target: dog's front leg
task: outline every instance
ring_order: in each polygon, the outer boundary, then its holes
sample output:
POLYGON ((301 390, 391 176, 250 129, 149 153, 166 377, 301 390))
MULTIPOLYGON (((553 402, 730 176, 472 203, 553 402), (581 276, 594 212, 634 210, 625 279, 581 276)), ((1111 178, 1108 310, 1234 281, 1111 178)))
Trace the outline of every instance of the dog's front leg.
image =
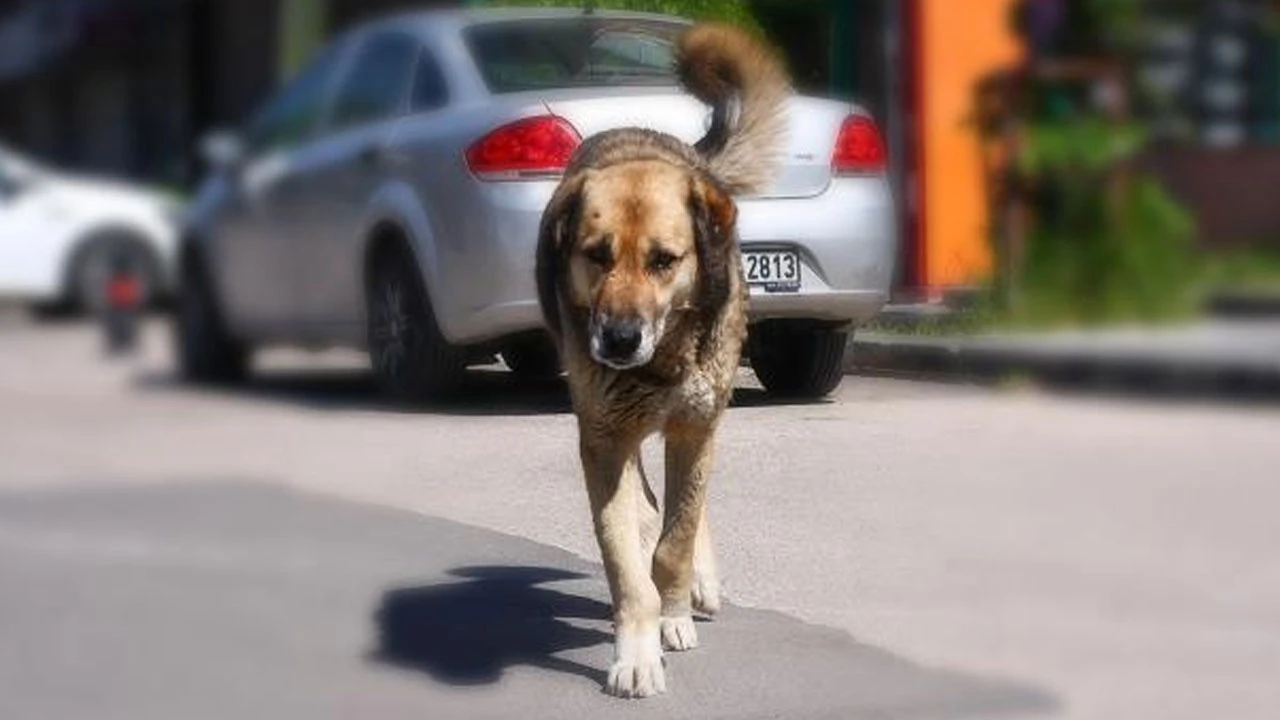
POLYGON ((702 512, 697 531, 693 559, 693 573, 691 595, 693 609, 708 616, 717 614, 721 606, 721 591, 707 511, 707 504, 704 499, 702 512))
POLYGON ((666 691, 659 630, 659 595, 649 574, 648 561, 641 548, 639 506, 643 499, 642 479, 638 464, 639 445, 602 444, 595 446, 583 441, 582 455, 595 529, 612 597, 615 625, 615 659, 609 670, 605 688, 610 694, 621 697, 646 697, 666 691))
MULTIPOLYGON (((691 594, 695 547, 699 540, 699 527, 705 520, 705 498, 712 465, 714 428, 697 425, 674 424, 666 430, 666 473, 664 507, 664 528, 653 558, 652 572, 661 600, 661 634, 663 647, 677 651, 692 649, 698 645, 697 633, 692 619, 691 594)), ((700 540, 707 545, 708 559, 710 539, 708 533, 700 540)))
POLYGON ((636 458, 640 477, 637 505, 641 544, 644 565, 647 567, 651 565, 653 555, 662 530, 663 518, 655 495, 649 482, 638 451, 636 458))

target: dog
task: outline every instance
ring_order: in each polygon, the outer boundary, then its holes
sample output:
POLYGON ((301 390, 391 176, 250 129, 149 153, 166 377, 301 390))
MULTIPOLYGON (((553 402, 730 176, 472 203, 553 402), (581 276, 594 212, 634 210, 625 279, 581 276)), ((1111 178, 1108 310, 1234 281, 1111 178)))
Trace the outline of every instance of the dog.
POLYGON ((676 42, 676 72, 684 88, 712 108, 707 134, 692 147, 672 136, 641 128, 616 129, 590 137, 578 148, 541 218, 535 270, 541 311, 562 359, 579 430, 579 448, 595 529, 611 593, 616 649, 604 690, 615 696, 638 699, 666 691, 663 651, 688 651, 699 644, 691 612, 714 614, 720 607, 720 592, 705 507, 717 424, 729 401, 747 330, 747 292, 736 240, 736 195, 760 192, 776 177, 786 136, 785 103, 792 88, 783 68, 769 49, 744 32, 717 23, 688 28, 676 42), (665 489, 662 515, 641 467, 640 443, 655 432, 665 439, 665 489))

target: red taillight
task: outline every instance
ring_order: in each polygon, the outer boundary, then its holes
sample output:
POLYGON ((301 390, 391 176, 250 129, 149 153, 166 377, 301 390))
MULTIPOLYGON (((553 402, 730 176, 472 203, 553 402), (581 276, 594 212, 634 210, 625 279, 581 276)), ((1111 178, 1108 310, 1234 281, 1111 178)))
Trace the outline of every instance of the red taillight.
POLYGON ((834 171, 839 174, 868 174, 884 172, 887 163, 886 154, 880 133, 873 120, 863 116, 851 115, 843 123, 837 141, 832 162, 834 171))
POLYGON ((495 129, 472 144, 466 152, 467 164, 472 172, 485 180, 515 179, 562 174, 582 140, 573 127, 562 118, 548 115, 522 119, 495 129))

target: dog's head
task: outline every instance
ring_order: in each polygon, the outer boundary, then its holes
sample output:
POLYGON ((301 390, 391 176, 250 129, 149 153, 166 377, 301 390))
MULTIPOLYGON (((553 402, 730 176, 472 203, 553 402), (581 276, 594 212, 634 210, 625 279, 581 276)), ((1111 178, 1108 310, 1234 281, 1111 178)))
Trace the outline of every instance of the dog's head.
POLYGON ((673 313, 690 312, 717 313, 728 299, 732 272, 730 258, 737 210, 730 196, 707 175, 662 161, 641 160, 588 170, 566 179, 544 214, 538 257, 540 298, 545 318, 553 331, 559 332, 561 302, 586 320, 590 354, 595 361, 618 370, 644 366, 653 358, 673 313))

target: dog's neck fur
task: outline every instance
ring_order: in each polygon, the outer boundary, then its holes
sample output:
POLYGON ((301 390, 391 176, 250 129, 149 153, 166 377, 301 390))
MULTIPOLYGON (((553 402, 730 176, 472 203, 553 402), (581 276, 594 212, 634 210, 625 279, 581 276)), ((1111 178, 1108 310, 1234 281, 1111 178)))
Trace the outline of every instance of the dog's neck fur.
MULTIPOLYGON (((675 412, 711 417, 727 404, 746 335, 746 287, 739 275, 735 275, 729 301, 715 314, 704 313, 696 306, 679 310, 668 318, 666 330, 650 362, 638 368, 618 370, 590 360, 589 339, 583 329, 589 326, 589 310, 585 308, 566 308, 566 333, 563 341, 573 344, 579 351, 566 354, 566 359, 577 367, 567 368, 577 411, 589 417, 610 416, 619 409, 626 407, 638 423, 648 426, 663 421, 649 412, 650 408, 672 407, 671 396, 679 396, 675 412), (605 400, 602 407, 578 407, 579 396, 605 400), (574 384, 593 387, 596 391, 580 393, 574 384)), ((656 428, 646 427, 646 433, 656 428)))

